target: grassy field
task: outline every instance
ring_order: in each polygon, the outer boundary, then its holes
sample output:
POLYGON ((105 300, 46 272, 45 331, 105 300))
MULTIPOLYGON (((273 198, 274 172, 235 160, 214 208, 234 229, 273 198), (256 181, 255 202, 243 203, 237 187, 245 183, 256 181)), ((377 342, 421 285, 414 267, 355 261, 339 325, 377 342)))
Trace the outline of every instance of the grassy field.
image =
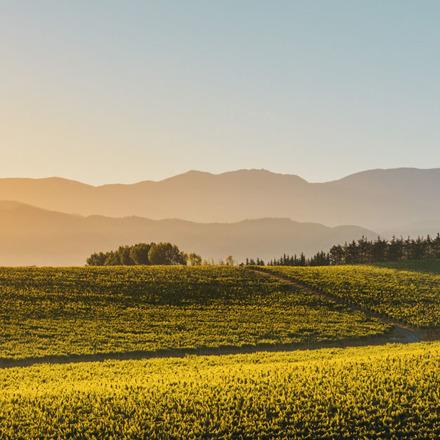
POLYGON ((347 303, 355 304, 369 310, 391 318, 399 322, 404 323, 423 329, 436 329, 440 327, 440 276, 424 273, 357 265, 355 266, 296 267, 276 267, 266 268, 270 272, 300 281, 308 286, 343 299, 347 303))
POLYGON ((345 308, 306 290, 295 289, 286 284, 244 268, 243 267, 163 267, 45 268, 0 268, 0 358, 7 359, 35 358, 52 355, 88 355, 98 353, 118 353, 192 348, 253 345, 260 344, 311 343, 326 341, 335 341, 381 334, 390 328, 376 319, 368 319, 361 313, 350 313, 345 308))
POLYGON ((428 260, 416 260, 393 262, 375 263, 374 266, 378 267, 389 268, 398 270, 413 271, 427 273, 431 273, 436 275, 440 275, 440 259, 432 259, 428 260))
MULTIPOLYGON (((60 364, 41 363, 25 368, 0 369, 0 440, 182 439, 436 439, 440 437, 440 342, 373 346, 360 348, 330 349, 210 356, 60 364)), ((152 352, 156 350, 289 343, 297 344, 347 340, 386 333, 391 326, 326 299, 308 289, 300 289, 245 267, 203 267, 0 268, 0 358, 12 360, 40 359, 52 355, 92 355, 98 353, 152 352)), ((440 276, 364 266, 311 268, 269 268, 275 273, 292 278, 366 308, 418 326, 436 326, 440 316, 440 276)))
POLYGON ((259 353, 244 355, 203 357, 191 356, 181 359, 154 359, 139 361, 113 361, 60 365, 35 365, 31 367, 0 370, 0 436, 1 440, 12 439, 189 439, 436 439, 440 436, 439 390, 440 386, 440 343, 417 344, 276 353, 259 353))

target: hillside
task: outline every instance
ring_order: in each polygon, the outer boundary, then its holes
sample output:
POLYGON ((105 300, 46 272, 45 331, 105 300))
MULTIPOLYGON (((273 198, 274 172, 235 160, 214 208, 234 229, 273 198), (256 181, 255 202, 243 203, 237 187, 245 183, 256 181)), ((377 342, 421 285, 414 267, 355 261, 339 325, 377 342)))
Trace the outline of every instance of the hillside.
POLYGON ((331 228, 318 224, 294 222, 288 219, 268 219, 248 220, 227 224, 214 223, 210 224, 203 224, 173 219, 160 221, 137 217, 115 218, 99 216, 90 216, 86 217, 45 210, 22 204, 0 201, 0 265, 84 265, 86 259, 92 252, 110 250, 125 244, 134 244, 138 242, 152 242, 169 241, 178 245, 182 250, 190 252, 194 251, 206 258, 224 259, 228 255, 233 255, 236 260, 242 260, 248 257, 273 258, 285 253, 301 253, 312 254, 335 244, 359 238, 363 235, 374 239, 377 234, 366 229, 354 226, 342 226, 331 228))
POLYGON ((297 221, 322 223, 331 226, 346 224, 356 224, 381 232, 404 234, 410 231, 414 235, 418 227, 424 231, 436 231, 440 212, 438 197, 440 186, 440 169, 425 170, 403 168, 397 169, 364 171, 335 181, 324 183, 309 183, 295 175, 282 175, 263 170, 242 170, 215 175, 203 172, 193 171, 157 182, 147 181, 129 185, 115 184, 96 187, 60 178, 36 179, 9 178, 0 180, 0 200, 13 200, 47 209, 81 215, 101 215, 114 217, 137 216, 155 219, 178 218, 196 222, 235 222, 245 219, 270 218, 290 218, 297 221))
POLYGON ((0 419, 0 430, 6 439, 49 439, 53 438, 96 439, 124 438, 161 440, 166 439, 270 439, 279 440, 290 438, 299 440, 322 439, 435 439, 440 431, 440 415, 438 405, 440 342, 408 345, 392 344, 381 347, 370 347, 270 353, 263 352, 246 355, 172 358, 129 361, 117 361, 54 365, 39 364, 31 367, 0 370, 0 403, 6 415, 0 419), (55 438, 54 432, 64 434, 55 438))
POLYGON ((440 277, 427 273, 420 273, 361 265, 342 265, 344 266, 308 267, 268 267, 263 269, 269 272, 300 283, 329 296, 334 299, 340 299, 346 304, 354 304, 362 310, 366 310, 384 318, 393 320, 407 326, 433 331, 440 329, 440 277))
POLYGON ((4 287, 0 293, 0 302, 2 306, 0 344, 0 363, 20 359, 38 361, 54 355, 69 359, 77 355, 89 360, 90 356, 142 352, 146 357, 169 350, 172 355, 179 350, 191 351, 218 348, 252 346, 268 347, 355 340, 389 334, 391 326, 335 303, 305 289, 295 288, 288 284, 242 267, 213 266, 193 267, 149 267, 16 268, 0 268, 0 281, 4 287))

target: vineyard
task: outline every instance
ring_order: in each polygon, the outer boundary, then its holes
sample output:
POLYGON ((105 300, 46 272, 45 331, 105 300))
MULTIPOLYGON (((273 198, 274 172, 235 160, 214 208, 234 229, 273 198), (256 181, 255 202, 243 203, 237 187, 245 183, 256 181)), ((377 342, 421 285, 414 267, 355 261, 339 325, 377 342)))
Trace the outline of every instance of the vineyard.
POLYGON ((310 287, 339 298, 349 304, 355 304, 376 313, 393 319, 399 322, 423 329, 436 329, 440 327, 440 277, 432 274, 398 270, 368 266, 332 266, 328 267, 309 267, 305 268, 297 267, 275 267, 268 269, 269 272, 299 281, 310 287))
POLYGON ((440 275, 440 259, 431 259, 427 260, 412 260, 408 261, 388 262, 378 263, 374 264, 374 266, 394 269, 420 272, 429 273, 440 275))
POLYGON ((0 268, 0 359, 40 358, 46 356, 92 355, 101 353, 152 352, 161 350, 197 349, 202 347, 242 347, 246 345, 319 343, 325 341, 336 341, 382 334, 391 328, 379 320, 368 318, 361 312, 354 313, 305 289, 295 289, 285 283, 240 267, 159 267, 9 268, 0 268))
MULTIPOLYGON (((29 367, 0 369, 0 440, 31 439, 127 439, 332 439, 437 439, 440 435, 439 388, 440 342, 425 342, 420 344, 371 346, 362 348, 328 349, 212 356, 191 356, 134 360, 60 364, 40 363, 29 367)), ((245 267, 208 266, 196 267, 137 266, 131 267, 35 268, 0 268, 0 359, 13 362, 32 359, 41 363, 48 356, 63 356, 70 362, 73 356, 137 352, 154 354, 162 350, 258 346, 265 347, 281 344, 316 344, 387 334, 392 326, 326 298, 314 289, 339 297, 344 301, 422 328, 438 326, 440 299, 440 277, 430 274, 364 266, 318 267, 274 267, 265 269, 277 275, 301 281, 311 288, 299 288, 280 279, 245 267)))
POLYGON ((1 440, 24 439, 181 439, 381 439, 438 439, 440 434, 439 389, 440 343, 417 344, 359 348, 207 357, 191 356, 181 359, 154 359, 138 361, 115 361, 62 365, 37 365, 26 368, 16 368, 0 371, 0 436, 1 440))

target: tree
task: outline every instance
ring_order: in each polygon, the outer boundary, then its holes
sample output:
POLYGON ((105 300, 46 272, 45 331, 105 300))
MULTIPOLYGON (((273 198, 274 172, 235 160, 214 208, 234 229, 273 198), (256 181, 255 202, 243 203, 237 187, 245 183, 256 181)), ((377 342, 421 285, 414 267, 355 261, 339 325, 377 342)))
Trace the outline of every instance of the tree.
POLYGON ((309 266, 326 266, 330 264, 330 258, 329 254, 322 251, 316 254, 311 258, 310 259, 308 263, 309 266))
POLYGON ((107 252, 107 257, 105 261, 104 265, 109 266, 114 266, 121 265, 121 263, 118 252, 116 251, 112 251, 108 253, 107 252))
POLYGON ((335 265, 339 265, 344 264, 344 257, 345 255, 344 250, 341 245, 334 245, 330 250, 330 264, 335 265))
POLYGON ((105 263, 107 256, 105 253, 101 252, 99 253, 94 253, 86 260, 86 264, 90 266, 103 266, 105 263))
POLYGON ((198 266, 202 265, 202 257, 199 255, 195 253, 190 253, 188 256, 187 260, 188 260, 191 266, 198 266))
POLYGON ((130 258, 131 248, 130 246, 120 246, 117 251, 119 258, 120 264, 125 265, 133 265, 135 264, 131 257, 130 258))
POLYGON ((378 237, 372 244, 372 261, 377 262, 381 262, 386 261, 386 253, 388 246, 388 245, 387 241, 378 237))
POLYGON ((230 256, 227 256, 225 261, 226 265, 231 266, 233 266, 235 263, 233 259, 232 255, 228 255, 230 256))
POLYGON ((150 249, 148 253, 148 257, 150 264, 155 265, 186 265, 187 263, 185 254, 179 250, 177 246, 170 243, 160 243, 158 244, 153 244, 150 249))
POLYGON ((440 258, 440 233, 439 233, 435 236, 437 237, 433 240, 432 241, 431 248, 432 246, 432 252, 431 254, 432 258, 440 258))
POLYGON ((394 235, 388 245, 388 249, 387 258, 388 261, 399 261, 403 259, 404 255, 404 245, 403 238, 397 239, 394 235))
POLYGON ((148 255, 151 247, 154 243, 149 244, 143 243, 139 243, 131 247, 130 252, 130 257, 136 265, 149 265, 150 263, 148 255))
POLYGON ((345 263, 348 264, 355 264, 359 262, 359 255, 357 244, 354 240, 352 242, 348 244, 346 242, 343 248, 345 255, 345 263))
POLYGON ((357 255, 357 263, 361 263, 366 264, 371 263, 372 255, 371 256, 372 250, 372 243, 364 236, 363 236, 358 240, 357 245, 358 250, 357 255))

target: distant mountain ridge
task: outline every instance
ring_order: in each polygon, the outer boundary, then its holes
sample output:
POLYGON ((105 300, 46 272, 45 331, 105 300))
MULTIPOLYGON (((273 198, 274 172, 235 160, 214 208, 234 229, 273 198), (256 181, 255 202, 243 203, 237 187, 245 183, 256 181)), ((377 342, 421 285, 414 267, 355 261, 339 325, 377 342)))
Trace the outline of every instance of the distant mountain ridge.
POLYGON ((147 181, 131 184, 110 184, 96 187, 78 182, 59 178, 35 179, 12 178, 0 179, 0 200, 12 200, 44 208, 73 214, 90 215, 96 214, 114 217, 137 216, 158 219, 177 218, 197 222, 237 222, 245 219, 272 218, 289 218, 302 222, 314 222, 332 226, 343 224, 361 225, 379 232, 383 230, 401 233, 407 226, 422 223, 435 229, 440 215, 440 169, 399 168, 384 170, 369 170, 326 183, 310 183, 295 175, 278 174, 263 170, 241 170, 216 175, 197 171, 192 171, 157 182, 147 181))
POLYGON ((271 219, 245 220, 235 223, 224 224, 218 223, 202 224, 179 220, 152 220, 138 217, 112 218, 101 216, 92 216, 86 217, 45 210, 16 202, 0 201, 0 265, 52 265, 56 266, 71 265, 84 265, 87 257, 93 252, 113 250, 120 245, 134 244, 140 242, 153 242, 167 241, 177 244, 181 250, 200 253, 204 258, 224 259, 229 254, 239 261, 243 261, 247 257, 258 257, 268 259, 281 256, 284 252, 290 254, 303 252, 309 255, 328 248, 334 244, 357 239, 364 235, 373 240, 377 234, 369 230, 354 226, 342 226, 331 228, 319 224, 295 222, 289 219, 271 219))

